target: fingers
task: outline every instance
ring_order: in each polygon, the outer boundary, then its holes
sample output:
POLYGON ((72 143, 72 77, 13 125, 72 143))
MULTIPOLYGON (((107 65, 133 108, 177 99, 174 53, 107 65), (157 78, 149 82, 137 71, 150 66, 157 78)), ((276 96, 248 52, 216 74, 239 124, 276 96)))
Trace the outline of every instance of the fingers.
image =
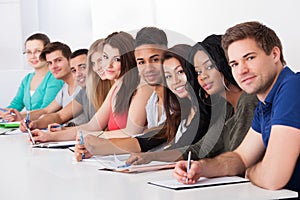
POLYGON ((173 176, 180 182, 185 181, 187 177, 186 168, 187 170, 187 161, 179 161, 176 165, 173 172, 173 176))
POLYGON ((34 129, 38 128, 37 123, 34 121, 30 121, 28 125, 29 129, 34 129))
POLYGON ((9 109, 8 112, 11 116, 11 121, 21 121, 22 120, 22 116, 18 110, 14 109, 9 109))
POLYGON ((23 132, 27 132, 27 129, 25 124, 23 120, 22 122, 21 120, 19 129, 23 132))
POLYGON ((138 159, 138 158, 136 154, 131 154, 131 156, 126 160, 126 164, 131 164, 129 165, 133 164, 137 164, 135 163, 138 159))
POLYGON ((42 131, 38 129, 35 129, 31 131, 32 135, 34 136, 38 136, 42 134, 42 131))
POLYGON ((85 147, 83 146, 85 145, 76 144, 75 147, 75 157, 77 161, 82 161, 83 157, 82 155, 84 155, 88 154, 88 153, 85 147))
POLYGON ((187 165, 188 165, 187 161, 179 161, 176 165, 173 172, 173 176, 178 180, 176 181, 186 184, 191 184, 196 183, 199 177, 195 174, 196 169, 192 168, 193 167, 193 163, 191 168, 188 173, 187 170, 187 165))
POLYGON ((62 130, 62 126, 60 124, 56 123, 53 123, 48 125, 48 129, 50 132, 61 131, 62 130))

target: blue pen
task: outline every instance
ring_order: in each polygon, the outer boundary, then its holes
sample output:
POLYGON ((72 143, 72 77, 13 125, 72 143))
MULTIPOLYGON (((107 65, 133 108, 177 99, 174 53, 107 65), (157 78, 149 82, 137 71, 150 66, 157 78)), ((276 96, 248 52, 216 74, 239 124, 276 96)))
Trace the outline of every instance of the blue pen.
MULTIPOLYGON (((80 144, 83 145, 84 145, 84 140, 81 130, 79 134, 81 135, 79 135, 80 139, 80 144)), ((83 152, 82 157, 82 159, 85 159, 85 155, 83 152)))
POLYGON ((116 167, 119 168, 126 168, 131 166, 131 164, 124 163, 126 164, 118 166, 116 167))
POLYGON ((26 113, 25 123, 27 128, 29 129, 30 117, 30 111, 27 110, 26 113))
POLYGON ((60 124, 62 125, 54 125, 49 128, 59 128, 64 127, 64 124, 60 124))
MULTIPOLYGON (((0 108, 0 111, 5 112, 9 111, 8 110, 3 108, 0 108)), ((14 112, 10 112, 10 115, 15 116, 16 114, 14 112)))

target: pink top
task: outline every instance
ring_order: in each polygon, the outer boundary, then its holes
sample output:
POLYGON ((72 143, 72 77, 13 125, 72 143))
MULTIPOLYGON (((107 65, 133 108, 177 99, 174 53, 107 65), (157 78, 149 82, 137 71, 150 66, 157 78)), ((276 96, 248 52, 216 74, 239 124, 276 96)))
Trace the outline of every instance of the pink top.
POLYGON ((125 128, 126 128, 128 116, 128 111, 124 112, 126 113, 117 114, 113 112, 112 107, 113 107, 112 102, 112 98, 114 95, 115 91, 117 87, 116 86, 111 96, 110 103, 110 114, 108 124, 108 129, 109 131, 122 129, 125 128))

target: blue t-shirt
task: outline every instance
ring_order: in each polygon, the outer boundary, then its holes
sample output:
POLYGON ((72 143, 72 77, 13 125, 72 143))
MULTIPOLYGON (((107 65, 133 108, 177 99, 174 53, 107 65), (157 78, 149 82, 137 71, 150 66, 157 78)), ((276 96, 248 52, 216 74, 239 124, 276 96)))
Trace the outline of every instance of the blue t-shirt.
MULTIPOLYGON (((265 100, 265 104, 260 101, 256 109, 252 124, 252 128, 257 132, 261 133, 265 147, 267 147, 270 135, 272 125, 281 125, 288 126, 300 129, 300 74, 295 74, 289 67, 285 67, 280 74, 276 82, 270 92, 267 96, 265 100)), ((292 176, 285 188, 300 192, 300 159, 299 156, 292 176)))

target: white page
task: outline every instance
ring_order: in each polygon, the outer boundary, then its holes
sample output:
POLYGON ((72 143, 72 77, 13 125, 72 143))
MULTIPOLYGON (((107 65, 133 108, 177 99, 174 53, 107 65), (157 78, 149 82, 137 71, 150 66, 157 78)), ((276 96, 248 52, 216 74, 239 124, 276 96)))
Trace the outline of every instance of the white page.
POLYGON ((213 186, 231 184, 236 183, 249 182, 249 180, 247 179, 236 176, 226 176, 228 177, 224 177, 208 178, 202 177, 194 184, 185 184, 178 182, 175 178, 166 180, 154 181, 150 181, 147 183, 159 186, 177 190, 182 189, 194 188, 198 187, 202 187, 213 186))
MULTIPOLYGON (((95 166, 99 169, 111 169, 115 168, 120 165, 124 165, 126 161, 130 156, 130 154, 118 154, 120 155, 116 155, 100 156, 101 155, 95 156, 90 157, 92 158, 84 159, 80 162, 76 162, 76 163, 81 164, 86 164, 95 166)), ((71 148, 70 146, 70 148, 72 152, 74 148, 71 148)), ((76 161, 76 159, 74 156, 74 161, 76 161)))
POLYGON ((53 142, 39 143, 31 146, 33 147, 48 148, 64 147, 72 146, 78 143, 77 141, 62 141, 58 142, 53 142))

